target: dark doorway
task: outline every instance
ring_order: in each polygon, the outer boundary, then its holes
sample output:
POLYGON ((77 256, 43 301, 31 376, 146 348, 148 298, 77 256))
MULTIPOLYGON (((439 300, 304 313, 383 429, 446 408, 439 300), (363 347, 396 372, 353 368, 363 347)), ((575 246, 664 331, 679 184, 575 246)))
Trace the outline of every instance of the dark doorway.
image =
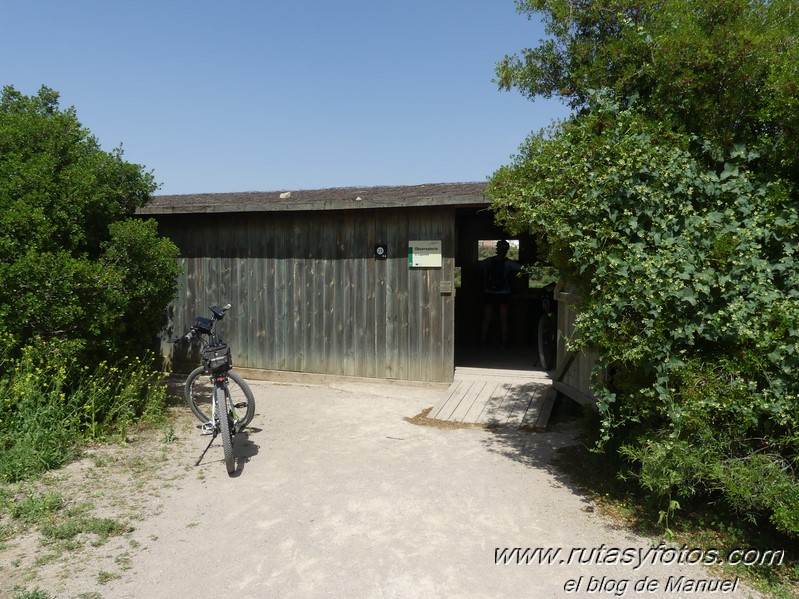
POLYGON ((455 319, 455 366, 466 367, 499 368, 514 370, 540 370, 537 347, 537 325, 541 311, 541 288, 547 283, 540 281, 530 281, 528 276, 522 273, 510 279, 511 301, 508 313, 508 344, 502 344, 498 310, 494 310, 487 339, 483 344, 481 332, 484 315, 485 270, 479 264, 479 259, 495 254, 496 240, 505 239, 512 244, 507 256, 523 265, 535 264, 538 256, 534 239, 528 235, 511 236, 495 224, 492 213, 485 209, 466 208, 458 210, 456 217, 457 243, 455 260, 456 274, 455 319))

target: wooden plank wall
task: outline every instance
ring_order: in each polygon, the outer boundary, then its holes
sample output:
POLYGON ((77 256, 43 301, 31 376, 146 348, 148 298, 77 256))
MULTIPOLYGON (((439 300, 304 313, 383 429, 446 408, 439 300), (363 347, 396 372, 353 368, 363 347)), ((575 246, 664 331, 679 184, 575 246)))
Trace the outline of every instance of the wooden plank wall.
MULTIPOLYGON (((348 376, 439 382, 451 382, 454 372, 454 295, 441 293, 440 282, 454 280, 454 208, 420 208, 301 212, 285 212, 159 216, 160 229, 181 248, 183 272, 179 295, 170 310, 170 322, 163 336, 165 340, 187 330, 196 315, 208 315, 208 305, 230 302, 234 307, 221 323, 220 332, 231 344, 236 367, 348 376), (410 240, 442 239, 444 257, 442 269, 409 269, 406 249, 410 240), (389 260, 374 260, 374 245, 388 243, 389 260)), ((162 351, 177 371, 198 363, 198 353, 163 342, 162 351)))
POLYGON ((591 404, 595 402, 591 386, 591 372, 597 358, 596 354, 592 352, 580 352, 573 356, 566 349, 566 340, 574 336, 575 332, 574 324, 576 315, 573 306, 576 300, 571 294, 561 292, 556 294, 558 305, 557 371, 559 375, 553 385, 556 389, 582 404, 591 404))

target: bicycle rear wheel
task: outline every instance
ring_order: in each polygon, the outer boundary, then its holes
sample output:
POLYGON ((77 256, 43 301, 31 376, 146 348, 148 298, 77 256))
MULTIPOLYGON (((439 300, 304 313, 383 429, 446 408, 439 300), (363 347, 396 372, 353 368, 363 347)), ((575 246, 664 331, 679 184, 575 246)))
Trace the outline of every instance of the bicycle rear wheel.
MULTIPOLYGON (((206 374, 203 367, 198 367, 187 378, 184 392, 187 405, 198 419, 203 423, 210 421, 212 411, 211 407, 213 398, 214 384, 210 375, 206 374)), ((231 404, 235 411, 234 427, 237 433, 249 424, 254 415, 255 405, 253 393, 247 383, 236 374, 231 371, 226 374, 228 379, 227 386, 231 404)))
POLYGON ((233 421, 234 427, 234 432, 239 432, 247 426, 248 426, 254 416, 255 406, 254 396, 250 387, 244 380, 233 371, 228 371, 228 389, 234 417, 233 421))
POLYGON ((540 317, 538 325, 538 347, 540 363, 542 368, 547 371, 551 370, 555 367, 556 353, 556 322, 554 317, 545 314, 540 317))
POLYGON ((235 456, 233 450, 231 421, 227 407, 226 398, 227 392, 221 385, 215 388, 217 410, 218 426, 219 434, 222 440, 223 451, 226 468, 229 475, 235 471, 235 456))

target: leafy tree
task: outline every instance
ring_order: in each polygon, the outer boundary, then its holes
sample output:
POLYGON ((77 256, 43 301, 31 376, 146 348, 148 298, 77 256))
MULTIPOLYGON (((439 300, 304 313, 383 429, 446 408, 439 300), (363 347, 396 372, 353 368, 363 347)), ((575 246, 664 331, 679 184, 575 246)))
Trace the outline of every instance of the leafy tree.
POLYGON ((543 12, 551 40, 497 64, 497 83, 530 96, 562 96, 576 109, 571 119, 528 137, 517 156, 493 175, 488 190, 499 220, 513 231, 531 231, 544 238, 550 259, 582 297, 571 346, 599 352, 594 388, 602 418, 600 445, 628 459, 629 472, 667 513, 692 499, 714 497, 752 517, 767 515, 779 530, 799 537, 799 382, 799 292, 796 125, 797 86, 786 74, 798 71, 795 2, 723 0, 715 3, 635 0, 557 1, 519 0, 520 12, 543 12))
POLYGON ((587 107, 591 90, 608 89, 620 103, 639 96, 639 108, 648 116, 719 146, 716 159, 736 143, 758 150, 761 156, 758 170, 796 180, 799 176, 799 15, 795 0, 588 0, 516 0, 519 13, 543 16, 549 38, 536 47, 505 58, 497 65, 497 84, 504 89, 516 89, 529 98, 560 96, 577 110, 587 107))
POLYGON ((83 360, 117 359, 129 352, 139 353, 149 346, 175 290, 177 249, 171 242, 158 236, 155 222, 132 219, 135 208, 145 204, 156 187, 152 175, 139 166, 123 161, 121 148, 108 153, 78 120, 74 108, 59 109, 57 92, 43 86, 36 96, 26 97, 11 87, 4 87, 0 101, 0 332, 12 335, 18 345, 64 346, 83 360))

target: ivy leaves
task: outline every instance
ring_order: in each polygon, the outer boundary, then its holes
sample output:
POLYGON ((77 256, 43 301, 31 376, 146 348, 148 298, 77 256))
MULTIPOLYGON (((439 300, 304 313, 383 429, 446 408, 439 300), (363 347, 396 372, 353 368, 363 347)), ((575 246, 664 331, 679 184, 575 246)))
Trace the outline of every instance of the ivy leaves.
MULTIPOLYGON (((715 456, 722 461, 749 455, 751 438, 768 438, 770 446, 796 458, 795 431, 799 422, 799 323, 799 270, 796 259, 799 216, 787 182, 761 180, 750 167, 757 156, 740 145, 720 159, 703 151, 703 142, 644 118, 634 107, 624 109, 604 94, 594 94, 589 110, 551 132, 531 136, 512 165, 497 170, 488 187, 499 221, 512 230, 538 232, 551 260, 582 297, 571 348, 598 351, 603 372, 597 372, 595 391, 603 419, 601 438, 621 445, 655 480, 672 480, 653 474, 665 445, 681 446, 716 438, 715 456)), ((727 483, 706 478, 726 471, 721 467, 687 473, 692 487, 717 488, 727 483)), ((654 491, 670 497, 680 485, 670 483, 654 491)))
MULTIPOLYGON (((531 229, 545 235, 551 256, 578 287, 585 300, 578 318, 580 337, 574 345, 600 349, 620 360, 637 364, 661 353, 664 340, 685 348, 709 343, 745 346, 763 350, 773 336, 774 305, 799 293, 793 236, 799 222, 784 185, 761 183, 745 169, 751 157, 739 146, 717 170, 709 169, 690 153, 691 140, 662 131, 640 119, 632 109, 620 110, 612 101, 598 97, 590 116, 563 125, 561 134, 544 142, 540 137, 527 145, 538 150, 536 154, 526 153, 513 166, 498 170, 489 188, 499 219, 512 229, 531 229), (601 136, 586 135, 597 131, 599 122, 605 127, 601 136), (521 172, 523 180, 513 180, 521 172)), ((782 360, 794 349, 790 343, 783 350, 773 349, 766 354, 782 360)))
POLYGON ((528 138, 511 164, 496 171, 488 187, 499 221, 511 230, 536 232, 553 263, 582 297, 571 346, 600 352, 593 386, 601 409, 600 441, 627 458, 634 478, 670 512, 694 494, 721 494, 728 504, 747 513, 769 514, 777 528, 799 537, 799 361, 799 269, 797 265, 799 169, 799 89, 795 84, 799 58, 795 41, 799 18, 795 0, 703 2, 633 0, 578 2, 567 0, 516 0, 518 12, 543 18, 548 40, 496 64, 497 85, 532 98, 559 96, 576 111, 572 119, 528 138))

